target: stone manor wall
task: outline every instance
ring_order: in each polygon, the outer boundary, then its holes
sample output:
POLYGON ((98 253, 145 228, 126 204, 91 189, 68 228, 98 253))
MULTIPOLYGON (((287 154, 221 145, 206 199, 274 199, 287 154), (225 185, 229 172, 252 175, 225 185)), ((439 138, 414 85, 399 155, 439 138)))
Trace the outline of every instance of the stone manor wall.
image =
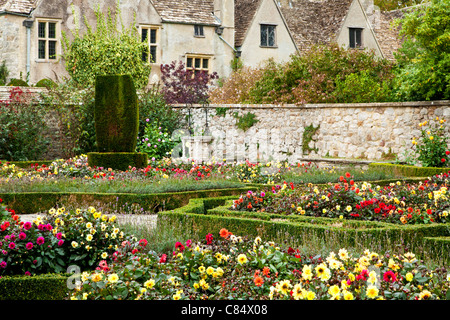
MULTIPOLYGON (((419 123, 439 117, 448 120, 444 124, 447 136, 450 132, 450 101, 429 101, 421 102, 351 104, 329 104, 285 105, 177 105, 172 107, 187 115, 191 115, 191 125, 195 139, 190 140, 192 145, 198 145, 202 135, 206 138, 201 149, 203 158, 208 159, 234 161, 245 160, 256 161, 285 160, 292 162, 314 159, 336 158, 375 161, 391 161, 398 157, 402 162, 412 149, 412 137, 420 137, 419 123), (241 117, 249 113, 254 114, 257 121, 245 131, 238 128, 236 114, 241 117), (204 132, 207 123, 209 132, 204 132)), ((63 150, 65 137, 59 120, 52 114, 48 114, 46 118, 49 127, 48 132, 51 143, 44 159, 51 160, 66 157, 68 150, 63 150)), ((0 100, 6 100, 9 96, 9 87, 0 87, 0 100)), ((40 92, 42 88, 24 88, 33 94, 40 92)))
POLYGON ((290 105, 194 105, 190 106, 178 105, 173 107, 187 115, 191 114, 191 125, 195 135, 202 135, 207 123, 210 134, 205 135, 213 137, 208 144, 210 154, 206 156, 221 161, 222 159, 233 160, 249 159, 250 161, 285 160, 292 162, 300 161, 306 158, 323 158, 327 157, 379 161, 393 160, 396 156, 403 161, 408 151, 412 149, 412 137, 420 138, 419 123, 439 117, 448 120, 444 124, 447 135, 450 130, 450 101, 431 101, 427 102, 380 103, 358 104, 314 104, 298 106, 290 105), (252 112, 258 121, 245 131, 237 128, 236 112, 240 117, 252 112))

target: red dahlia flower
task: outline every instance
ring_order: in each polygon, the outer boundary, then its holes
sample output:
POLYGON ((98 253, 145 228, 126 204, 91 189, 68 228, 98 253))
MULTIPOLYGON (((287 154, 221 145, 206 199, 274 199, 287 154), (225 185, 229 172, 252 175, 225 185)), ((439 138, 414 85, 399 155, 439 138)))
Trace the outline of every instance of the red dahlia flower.
POLYGON ((383 280, 387 282, 393 282, 397 281, 397 279, 395 273, 392 271, 390 270, 386 272, 383 275, 383 280))

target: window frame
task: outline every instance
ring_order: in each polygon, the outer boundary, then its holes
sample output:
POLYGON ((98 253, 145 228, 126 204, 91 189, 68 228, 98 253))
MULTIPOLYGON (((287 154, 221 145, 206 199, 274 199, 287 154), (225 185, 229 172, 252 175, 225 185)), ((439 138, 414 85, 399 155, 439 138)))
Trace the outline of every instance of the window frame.
POLYGON ((57 19, 41 18, 36 18, 36 35, 37 43, 36 41, 37 51, 37 62, 57 62, 61 52, 61 47, 60 43, 61 35, 61 20, 57 19), (55 27, 54 32, 54 37, 50 37, 50 24, 54 24, 55 27), (41 36, 40 32, 40 28, 41 24, 45 24, 44 36, 41 36), (50 43, 54 43, 55 46, 53 50, 55 55, 50 55, 50 43), (40 48, 43 41, 44 45, 44 57, 41 56, 40 48))
POLYGON ((364 28, 360 27, 348 27, 349 33, 349 48, 352 49, 362 49, 364 48, 363 33, 364 28), (353 34, 353 38, 354 46, 352 46, 352 36, 353 34), (359 46, 358 43, 358 32, 359 34, 359 46))
POLYGON ((276 33, 277 28, 277 24, 269 23, 260 23, 260 47, 265 48, 277 48, 277 31, 276 33), (269 29, 273 27, 273 43, 272 46, 269 42, 269 29), (266 37, 266 42, 267 43, 263 44, 263 29, 265 29, 266 37))
POLYGON ((188 70, 194 71, 194 73, 197 71, 202 72, 200 71, 205 71, 209 74, 210 74, 212 57, 211 55, 193 54, 186 54, 185 57, 185 69, 188 70), (195 62, 197 59, 200 60, 200 68, 196 68, 195 66, 195 62), (192 59, 192 66, 189 66, 188 63, 189 59, 192 59), (207 62, 207 67, 204 67, 204 62, 205 60, 209 62, 207 62))
POLYGON ((156 64, 159 63, 160 59, 160 55, 159 51, 160 47, 160 34, 161 26, 157 25, 147 25, 141 24, 143 25, 139 25, 139 32, 141 39, 142 42, 144 42, 143 35, 143 30, 147 30, 147 41, 148 47, 147 58, 147 62, 152 64, 156 64), (155 42, 151 42, 151 32, 155 30, 155 42), (155 52, 155 56, 151 55, 152 49, 153 46, 155 52), (150 60, 150 55, 152 56, 153 60, 150 60))
POLYGON ((205 26, 201 25, 196 24, 195 26, 194 24, 194 37, 198 37, 203 38, 205 37, 204 28, 204 27, 205 26))

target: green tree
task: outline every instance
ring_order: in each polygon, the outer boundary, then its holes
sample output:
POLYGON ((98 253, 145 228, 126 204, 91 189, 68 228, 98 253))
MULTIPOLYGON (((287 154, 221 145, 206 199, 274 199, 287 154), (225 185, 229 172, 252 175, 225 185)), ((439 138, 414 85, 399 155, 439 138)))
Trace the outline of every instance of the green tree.
POLYGON ((402 28, 400 34, 405 37, 405 41, 396 56, 398 63, 396 74, 396 100, 445 100, 450 98, 450 0, 431 0, 427 5, 419 6, 409 13, 401 20, 402 28))
POLYGON ((120 18, 121 11, 117 3, 115 14, 109 9, 107 15, 103 14, 98 8, 96 11, 96 28, 91 27, 85 17, 84 21, 88 31, 82 36, 78 28, 72 33, 74 40, 70 40, 66 34, 63 34, 64 57, 66 65, 66 69, 73 80, 80 85, 84 86, 93 86, 97 75, 103 75, 126 74, 131 75, 138 90, 148 84, 148 79, 151 69, 150 64, 142 59, 143 53, 149 50, 148 45, 140 39, 139 34, 134 24, 128 27, 124 26, 120 18))
POLYGON ((387 11, 399 9, 412 6, 417 4, 421 2, 420 0, 416 1, 417 0, 374 0, 374 5, 378 6, 382 11, 387 11))

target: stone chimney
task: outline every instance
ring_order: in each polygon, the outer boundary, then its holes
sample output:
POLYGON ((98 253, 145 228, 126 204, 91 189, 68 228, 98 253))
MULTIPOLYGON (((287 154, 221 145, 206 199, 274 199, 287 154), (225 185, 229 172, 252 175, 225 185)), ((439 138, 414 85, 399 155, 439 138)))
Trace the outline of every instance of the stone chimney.
POLYGON ((225 28, 234 28, 235 21, 234 20, 234 0, 214 0, 214 14, 221 22, 221 26, 225 28))
MULTIPOLYGON (((277 5, 281 8, 293 8, 293 4, 294 0, 276 0, 277 5)), ((312 1, 319 1, 317 0, 309 0, 312 1)), ((318 0, 320 1, 322 0, 318 0)))

